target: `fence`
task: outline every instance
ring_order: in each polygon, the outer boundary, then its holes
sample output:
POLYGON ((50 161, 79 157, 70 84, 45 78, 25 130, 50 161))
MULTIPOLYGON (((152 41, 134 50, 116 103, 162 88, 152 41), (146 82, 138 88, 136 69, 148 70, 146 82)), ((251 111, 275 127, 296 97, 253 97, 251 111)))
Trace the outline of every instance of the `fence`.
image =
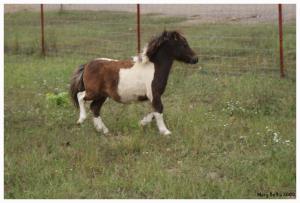
MULTIPOLYGON (((5 14, 5 27, 20 27, 31 24, 32 30, 23 29, 22 32, 31 36, 22 42, 18 41, 18 29, 8 29, 13 36, 5 38, 5 52, 17 52, 34 53, 38 48, 43 54, 50 55, 76 54, 89 58, 96 57, 127 58, 134 55, 151 37, 165 29, 179 29, 184 33, 193 48, 199 55, 201 65, 207 69, 222 72, 239 72, 272 73, 280 71, 281 76, 286 72, 294 75, 296 54, 295 37, 295 5, 283 5, 281 11, 281 6, 275 5, 133 5, 48 5, 40 6, 41 11, 39 20, 38 13, 30 12, 31 17, 29 21, 24 18, 14 19, 13 14, 5 14), (40 36, 36 33, 45 33, 40 36), (285 64, 285 72, 282 69, 285 64)), ((34 10, 38 10, 40 5, 33 5, 34 10)))

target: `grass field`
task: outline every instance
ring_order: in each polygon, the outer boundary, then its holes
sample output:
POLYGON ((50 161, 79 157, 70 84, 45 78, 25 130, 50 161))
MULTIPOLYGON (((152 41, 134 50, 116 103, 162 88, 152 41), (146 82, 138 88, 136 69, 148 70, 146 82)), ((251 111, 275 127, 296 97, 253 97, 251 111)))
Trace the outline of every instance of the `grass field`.
MULTIPOLYGON (((91 116, 81 127, 76 125, 78 113, 70 102, 57 103, 47 99, 49 94, 67 92, 70 76, 76 67, 94 57, 128 58, 135 53, 135 14, 107 12, 79 12, 73 11, 64 13, 52 12, 46 13, 46 33, 48 57, 41 57, 39 51, 39 24, 38 13, 24 12, 5 14, 4 103, 5 118, 4 123, 5 132, 4 141, 4 176, 5 198, 268 198, 260 195, 276 192, 283 195, 296 192, 296 126, 295 23, 284 25, 285 39, 287 75, 286 79, 280 79, 278 70, 277 27, 273 24, 211 24, 189 25, 184 23, 186 19, 148 15, 142 17, 143 27, 143 42, 164 28, 180 28, 186 35, 190 44, 200 54, 200 64, 196 66, 175 63, 163 99, 166 123, 173 134, 170 138, 160 136, 154 122, 143 130, 138 125, 138 121, 152 109, 147 103, 127 105, 120 105, 110 100, 103 106, 102 115, 104 121, 111 132, 110 136, 104 136, 96 132, 92 124, 91 116), (223 36, 241 36, 238 38, 200 38, 214 35, 223 36), (210 57, 215 55, 223 55, 221 59, 210 57), (275 50, 260 53, 260 49, 275 50), (117 35, 125 31, 128 35, 117 35), (110 24, 103 27, 103 21, 110 24)), ((292 196, 276 196, 271 198, 295 198, 292 196)))

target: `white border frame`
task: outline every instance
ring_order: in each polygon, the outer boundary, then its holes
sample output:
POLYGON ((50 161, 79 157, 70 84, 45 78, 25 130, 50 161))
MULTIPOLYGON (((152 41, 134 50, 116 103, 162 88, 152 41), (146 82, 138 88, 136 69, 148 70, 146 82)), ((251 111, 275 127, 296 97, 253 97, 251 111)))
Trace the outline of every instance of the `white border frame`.
MULTIPOLYGON (((162 0, 158 1, 148 0, 112 0, 108 3, 104 0, 66 0, 62 1, 52 0, 45 0, 41 1, 35 0, 2 0, 0 6, 0 16, 1 14, 0 33, 1 43, 2 47, 0 53, 1 62, 0 77, 0 145, 0 154, 1 152, 0 161, 0 200, 4 199, 4 4, 38 4, 42 3, 47 4, 113 4, 134 4, 138 3, 145 4, 276 4, 280 3, 285 4, 296 4, 296 12, 297 32, 296 36, 298 40, 297 41, 296 55, 297 54, 296 66, 296 70, 298 69, 299 61, 300 56, 298 51, 300 46, 299 37, 299 20, 300 10, 299 1, 295 0, 251 0, 253 1, 245 0, 222 0, 224 1, 216 0, 184 0, 186 1, 178 0, 162 0)), ((298 128, 296 128, 296 144, 297 144, 296 153, 297 162, 296 163, 297 173, 299 176, 299 169, 298 165, 299 157, 298 149, 299 145, 299 139, 297 139, 299 132, 298 128)), ((121 202, 144 201, 142 202, 151 201, 158 201, 156 200, 101 200, 103 201, 116 202, 123 201, 121 202)), ((242 200, 245 201, 255 202, 270 201, 296 201, 296 199, 286 200, 274 200, 242 200)), ((299 83, 300 82, 296 81, 297 102, 297 106, 299 107, 299 101, 298 97, 300 94, 300 90, 299 83)), ((296 194, 299 195, 299 182, 297 177, 296 180, 296 194)), ((46 201, 73 201, 80 202, 85 200, 75 200, 43 200, 46 201)), ((162 200, 167 202, 174 201, 192 201, 194 202, 199 200, 162 200)), ((6 201, 12 201, 16 202, 23 201, 41 201, 39 200, 4 200, 6 201)), ((300 110, 296 107, 296 119, 299 118, 299 114, 300 110)), ((299 77, 299 71, 295 71, 298 79, 299 77)), ((227 200, 213 200, 214 202, 225 201, 227 200)), ((296 122, 298 127, 300 126, 299 119, 296 122)), ((241 198, 236 200, 229 200, 232 201, 241 201, 241 198)), ((100 201, 98 200, 87 200, 90 201, 100 201)), ((211 200, 200 200, 203 201, 213 201, 211 200)))

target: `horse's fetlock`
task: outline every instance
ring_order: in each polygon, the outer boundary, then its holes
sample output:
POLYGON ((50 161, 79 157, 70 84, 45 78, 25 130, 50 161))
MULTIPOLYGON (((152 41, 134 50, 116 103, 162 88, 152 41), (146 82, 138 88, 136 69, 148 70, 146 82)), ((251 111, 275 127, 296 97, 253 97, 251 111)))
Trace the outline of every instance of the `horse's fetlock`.
POLYGON ((86 117, 80 117, 77 122, 77 124, 81 124, 85 121, 86 117))
POLYGON ((171 135, 171 132, 167 129, 160 131, 160 135, 161 134, 165 136, 171 135))

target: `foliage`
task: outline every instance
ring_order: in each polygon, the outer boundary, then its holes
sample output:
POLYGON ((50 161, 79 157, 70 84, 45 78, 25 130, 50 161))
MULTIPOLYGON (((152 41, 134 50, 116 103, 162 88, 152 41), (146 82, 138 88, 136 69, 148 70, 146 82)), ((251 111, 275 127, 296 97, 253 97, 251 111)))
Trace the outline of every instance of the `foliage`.
POLYGON ((49 101, 49 102, 58 106, 67 106, 65 105, 69 104, 69 94, 66 92, 62 92, 57 94, 51 93, 47 93, 46 96, 47 101, 49 101))

